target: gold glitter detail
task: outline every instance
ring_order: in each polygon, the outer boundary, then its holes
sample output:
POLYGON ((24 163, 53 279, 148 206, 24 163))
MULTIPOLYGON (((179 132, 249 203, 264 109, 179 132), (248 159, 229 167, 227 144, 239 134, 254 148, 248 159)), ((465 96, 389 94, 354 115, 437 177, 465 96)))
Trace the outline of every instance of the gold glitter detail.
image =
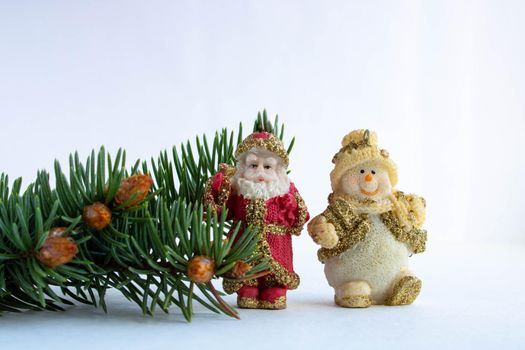
POLYGON ((361 149, 364 148, 369 147, 371 146, 368 141, 365 141, 364 139, 360 141, 352 141, 347 144, 340 149, 334 156, 332 160, 332 163, 336 163, 341 154, 346 153, 351 154, 353 150, 361 149))
POLYGON ((257 226, 261 227, 261 232, 264 232, 265 222, 264 224, 266 213, 266 209, 265 200, 261 198, 258 198, 249 200, 248 201, 246 209, 246 221, 248 225, 257 226))
POLYGON ((237 297, 237 304, 239 308, 250 309, 272 309, 270 310, 285 309, 286 307, 286 296, 282 296, 277 298, 272 302, 264 300, 260 300, 255 298, 245 298, 237 297))
POLYGON ((265 286, 267 287, 280 286, 285 285, 289 289, 295 289, 299 286, 300 282, 300 278, 295 272, 291 272, 285 269, 284 267, 274 260, 270 260, 270 269, 273 273, 265 278, 265 286))
POLYGON ((259 300, 255 298, 246 298, 238 297, 237 300, 237 304, 239 308, 250 309, 255 309, 259 308, 259 300))
POLYGON ((297 236, 301 234, 303 228, 305 223, 306 223, 306 218, 308 214, 307 208, 305 203, 301 196, 300 196, 298 192, 293 193, 297 204, 298 210, 296 221, 295 223, 289 231, 290 234, 297 235, 297 236))
POLYGON ((334 298, 335 303, 340 306, 342 307, 353 308, 364 308, 369 307, 372 303, 372 302, 369 296, 365 295, 353 295, 355 296, 342 297, 340 298, 336 296, 334 298))
POLYGON ((235 158, 237 158, 243 153, 253 148, 262 148, 267 150, 278 155, 281 159, 286 168, 289 163, 288 155, 286 150, 281 140, 274 135, 268 132, 268 137, 262 138, 255 137, 255 133, 250 135, 244 140, 238 146, 235 153, 235 158))
POLYGON ((235 175, 236 171, 237 171, 236 167, 226 163, 221 163, 219 166, 219 171, 223 172, 224 173, 226 178, 230 178, 235 175))
POLYGON ((419 253, 424 252, 427 238, 427 234, 426 230, 419 229, 414 227, 408 230, 404 229, 399 219, 392 210, 391 211, 381 214, 381 220, 387 227, 395 238, 399 241, 405 243, 409 245, 411 250, 415 253, 419 253))
POLYGON ((278 235, 284 235, 289 234, 289 232, 290 228, 283 225, 273 224, 267 224, 265 227, 265 232, 268 233, 278 235))
POLYGON ((286 296, 282 296, 277 298, 273 302, 262 300, 258 300, 258 308, 263 309, 270 309, 275 310, 280 309, 284 309, 287 307, 286 302, 286 296))
POLYGON ((344 193, 330 193, 328 197, 328 202, 333 203, 339 199, 344 201, 349 208, 358 212, 385 212, 393 209, 392 203, 388 200, 384 200, 379 202, 368 198, 360 199, 354 197, 344 193))
POLYGON ((326 210, 322 214, 328 222, 334 225, 339 240, 336 246, 332 248, 322 248, 318 250, 318 258, 322 263, 326 262, 329 258, 339 255, 353 246, 357 243, 363 240, 370 229, 370 225, 367 220, 368 218, 367 214, 356 214, 350 205, 345 200, 337 198, 331 202, 326 210))
POLYGON ((216 199, 213 194, 212 185, 212 178, 208 179, 205 186, 204 193, 204 203, 207 205, 212 206, 215 210, 219 210, 225 205, 228 200, 231 193, 231 184, 230 179, 235 173, 236 169, 230 165, 222 163, 219 167, 219 171, 224 173, 223 183, 221 185, 219 190, 219 194, 216 199))
POLYGON ((258 281, 255 279, 248 280, 242 281, 238 281, 227 279, 223 279, 223 290, 228 294, 232 294, 239 290, 244 285, 256 287, 258 286, 258 281))
POLYGON ((394 286, 392 294, 385 302, 386 305, 396 306, 397 305, 407 305, 412 303, 416 299, 420 292, 422 284, 421 280, 414 276, 405 276, 398 281, 394 286))

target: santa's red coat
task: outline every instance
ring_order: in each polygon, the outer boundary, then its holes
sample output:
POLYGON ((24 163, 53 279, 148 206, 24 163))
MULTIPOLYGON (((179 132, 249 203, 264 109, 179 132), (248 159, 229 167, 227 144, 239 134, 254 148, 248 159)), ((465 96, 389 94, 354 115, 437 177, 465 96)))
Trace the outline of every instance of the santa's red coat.
POLYGON ((210 179, 208 202, 212 198, 216 208, 220 210, 217 201, 220 196, 221 192, 228 191, 227 196, 223 196, 225 206, 228 210, 228 218, 241 223, 241 227, 238 238, 249 224, 259 226, 261 238, 263 245, 258 247, 259 253, 265 253, 265 247, 269 248, 271 262, 270 267, 271 275, 265 279, 268 284, 278 285, 293 289, 297 287, 299 279, 293 268, 292 234, 299 235, 305 223, 310 218, 307 209, 294 184, 290 183, 289 191, 285 194, 267 199, 248 199, 238 194, 232 189, 224 172, 219 172, 210 179))

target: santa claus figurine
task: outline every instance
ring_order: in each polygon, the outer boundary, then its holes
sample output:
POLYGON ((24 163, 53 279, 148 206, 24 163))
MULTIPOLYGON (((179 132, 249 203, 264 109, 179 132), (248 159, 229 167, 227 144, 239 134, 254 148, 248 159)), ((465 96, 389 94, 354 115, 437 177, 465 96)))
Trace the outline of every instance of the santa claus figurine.
POLYGON ((306 206, 294 185, 287 177, 288 155, 281 140, 268 132, 255 132, 246 138, 238 147, 235 153, 236 163, 235 168, 221 163, 220 171, 208 180, 205 191, 205 202, 219 211, 225 206, 228 211, 228 218, 242 223, 237 238, 241 236, 244 229, 248 226, 258 227, 260 240, 254 253, 268 259, 270 274, 260 278, 242 281, 224 280, 223 287, 228 294, 237 293, 237 303, 240 308, 286 309, 286 290, 298 288, 299 276, 293 271, 292 250, 292 235, 299 235, 309 218, 306 206))

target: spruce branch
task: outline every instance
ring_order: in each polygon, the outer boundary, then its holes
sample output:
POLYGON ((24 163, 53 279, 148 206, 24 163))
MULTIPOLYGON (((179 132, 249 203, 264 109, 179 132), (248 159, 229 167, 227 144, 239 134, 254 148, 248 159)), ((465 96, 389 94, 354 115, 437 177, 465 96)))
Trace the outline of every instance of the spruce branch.
MULTIPOLYGON (((100 307, 107 312, 106 296, 108 289, 118 290, 126 299, 137 304, 145 315, 153 315, 157 307, 166 313, 173 304, 180 309, 186 319, 191 321, 194 300, 215 313, 224 313, 238 319, 238 313, 225 302, 210 280, 203 282, 194 282, 188 274, 189 264, 196 256, 205 256, 213 261, 212 278, 232 278, 231 271, 239 260, 248 263, 261 260, 254 252, 259 238, 257 227, 247 227, 239 238, 240 222, 233 226, 227 219, 226 208, 219 215, 211 209, 203 206, 203 193, 205 182, 218 171, 221 163, 235 165, 234 150, 242 140, 242 123, 236 132, 223 129, 210 140, 204 135, 172 148, 171 152, 163 151, 149 162, 137 160, 131 167, 126 166, 126 152, 120 148, 113 157, 102 147, 82 161, 76 152, 70 155, 67 167, 63 167, 57 160, 54 165, 55 184, 51 185, 49 173, 40 170, 35 179, 22 193, 22 180, 18 177, 11 185, 7 174, 0 174, 0 312, 18 312, 26 310, 40 310, 57 311, 74 301, 100 307), (233 233, 228 241, 223 238, 231 229, 233 233)), ((272 125, 264 111, 254 123, 254 129, 270 131, 283 138, 284 125, 279 124, 277 116, 272 125)), ((267 273, 268 265, 264 260, 237 280, 261 277, 267 273)))

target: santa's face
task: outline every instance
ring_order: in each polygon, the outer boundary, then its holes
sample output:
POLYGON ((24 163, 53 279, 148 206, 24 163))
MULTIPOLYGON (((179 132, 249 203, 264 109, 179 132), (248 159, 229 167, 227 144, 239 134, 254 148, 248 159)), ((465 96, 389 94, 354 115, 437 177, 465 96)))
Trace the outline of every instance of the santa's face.
POLYGON ((243 177, 248 180, 259 183, 276 181, 278 178, 277 172, 276 172, 278 161, 275 157, 271 155, 267 156, 251 153, 246 156, 245 161, 243 177))
POLYGON ((233 178, 232 183, 237 192, 247 198, 261 198, 266 199, 284 194, 288 192, 290 183, 286 174, 286 170, 277 156, 270 152, 262 150, 252 150, 238 159, 237 170, 233 178))
POLYGON ((390 196, 392 191, 392 188, 387 169, 379 162, 372 161, 370 162, 366 162, 351 169, 341 178, 341 188, 343 192, 352 196, 358 199, 370 199, 376 201, 382 200, 390 196))

